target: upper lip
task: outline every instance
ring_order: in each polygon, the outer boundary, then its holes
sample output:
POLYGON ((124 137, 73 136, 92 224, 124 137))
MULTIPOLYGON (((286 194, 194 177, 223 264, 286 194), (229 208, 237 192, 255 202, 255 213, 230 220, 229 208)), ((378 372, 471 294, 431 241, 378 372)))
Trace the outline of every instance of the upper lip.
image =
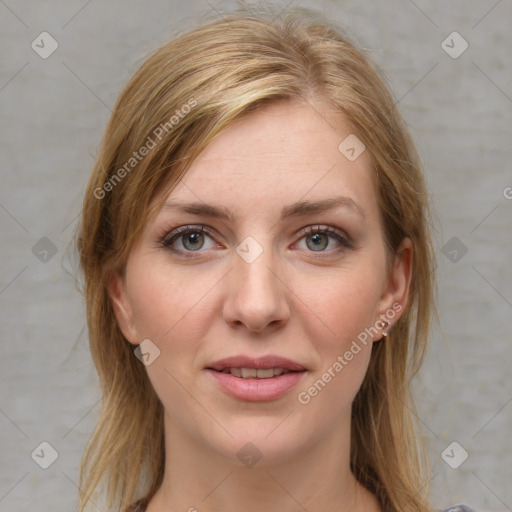
POLYGON ((280 368, 292 371, 304 371, 305 367, 295 361, 275 355, 268 355, 261 357, 255 358, 243 355, 239 355, 225 358, 217 361, 207 366, 207 368, 221 371, 227 368, 248 368, 263 369, 280 368))

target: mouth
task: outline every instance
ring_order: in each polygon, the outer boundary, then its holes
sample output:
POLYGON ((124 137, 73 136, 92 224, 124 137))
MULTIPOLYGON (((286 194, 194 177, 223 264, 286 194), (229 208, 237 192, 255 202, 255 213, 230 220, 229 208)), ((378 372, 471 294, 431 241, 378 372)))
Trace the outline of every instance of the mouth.
POLYGON ((255 358, 241 355, 222 359, 210 365, 204 369, 213 377, 213 381, 224 393, 238 400, 255 402, 276 400, 287 395, 289 391, 303 381, 308 370, 297 362, 278 356, 269 355, 259 358, 255 358))
POLYGON ((294 373, 303 372, 306 370, 293 370, 281 368, 270 368, 266 369, 258 368, 243 368, 231 367, 229 368, 225 368, 221 370, 216 370, 213 368, 207 368, 218 373, 230 374, 235 377, 246 379, 267 379, 281 376, 281 375, 289 373, 294 373))
POLYGON ((290 372, 307 370, 304 366, 297 362, 277 355, 268 355, 260 357, 253 357, 245 355, 238 355, 222 359, 210 364, 206 369, 208 369, 220 372, 229 373, 237 377, 246 378, 269 378, 290 372))

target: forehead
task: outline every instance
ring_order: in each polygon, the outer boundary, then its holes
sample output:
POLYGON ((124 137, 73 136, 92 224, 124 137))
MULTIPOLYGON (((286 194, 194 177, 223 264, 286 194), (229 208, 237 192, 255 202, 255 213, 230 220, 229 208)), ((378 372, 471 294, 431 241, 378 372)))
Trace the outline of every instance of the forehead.
POLYGON ((184 201, 199 201, 220 203, 238 210, 265 205, 270 209, 303 199, 311 201, 341 195, 350 197, 370 215, 378 215, 373 173, 369 156, 364 150, 355 160, 349 160, 339 148, 340 144, 350 136, 354 137, 348 125, 339 115, 335 115, 325 104, 282 101, 265 105, 235 121, 196 158, 182 180, 167 197, 184 201))

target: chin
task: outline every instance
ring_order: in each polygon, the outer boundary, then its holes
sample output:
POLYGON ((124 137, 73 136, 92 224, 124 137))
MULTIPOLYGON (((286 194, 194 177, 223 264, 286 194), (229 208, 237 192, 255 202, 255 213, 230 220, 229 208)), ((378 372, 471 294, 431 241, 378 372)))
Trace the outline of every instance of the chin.
POLYGON ((252 468, 264 468, 284 463, 292 459, 299 453, 306 443, 302 436, 304 435, 304 429, 296 430, 289 424, 284 426, 289 420, 283 421, 287 414, 278 418, 269 416, 263 422, 261 418, 256 422, 251 418, 238 422, 236 426, 226 426, 232 437, 225 435, 212 441, 211 445, 215 451, 230 462, 237 466, 252 468))

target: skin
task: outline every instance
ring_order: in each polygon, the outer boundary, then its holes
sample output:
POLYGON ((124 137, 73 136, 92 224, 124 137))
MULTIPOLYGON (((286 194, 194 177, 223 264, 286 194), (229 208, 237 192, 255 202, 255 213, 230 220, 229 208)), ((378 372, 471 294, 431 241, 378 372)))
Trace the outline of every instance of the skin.
POLYGON ((164 208, 148 226, 128 257, 125 275, 112 277, 110 289, 116 315, 126 339, 135 346, 148 338, 160 349, 160 356, 145 369, 165 409, 166 464, 163 484, 149 504, 147 512, 180 511, 241 511, 381 511, 376 498, 356 481, 349 469, 351 405, 367 370, 373 343, 382 339, 382 328, 360 351, 306 406, 298 402, 298 393, 307 390, 349 348, 357 336, 398 303, 405 309, 411 276, 412 244, 405 238, 394 257, 391 273, 388 269, 372 168, 366 151, 351 162, 337 149, 341 141, 351 133, 347 125, 318 100, 314 106, 297 102, 280 102, 264 106, 234 123, 195 160, 185 177, 169 195, 168 200, 195 201, 224 206, 236 217, 234 222, 164 208), (262 402, 241 401, 225 394, 204 367, 221 358, 241 354, 256 356, 275 354, 298 361, 308 369, 299 385, 277 400, 262 402), (347 206, 279 221, 280 209, 297 201, 326 199, 338 195, 352 198, 364 212, 364 218, 347 206), (178 226, 209 227, 213 236, 183 236, 174 242, 175 253, 160 241, 178 226), (301 229, 316 225, 333 227, 352 240, 355 247, 346 249, 331 233, 309 237, 301 229), (236 253, 236 248, 248 235, 254 238, 264 251, 250 264, 236 253), (263 456, 252 468, 246 467, 235 454, 250 441, 263 456))

